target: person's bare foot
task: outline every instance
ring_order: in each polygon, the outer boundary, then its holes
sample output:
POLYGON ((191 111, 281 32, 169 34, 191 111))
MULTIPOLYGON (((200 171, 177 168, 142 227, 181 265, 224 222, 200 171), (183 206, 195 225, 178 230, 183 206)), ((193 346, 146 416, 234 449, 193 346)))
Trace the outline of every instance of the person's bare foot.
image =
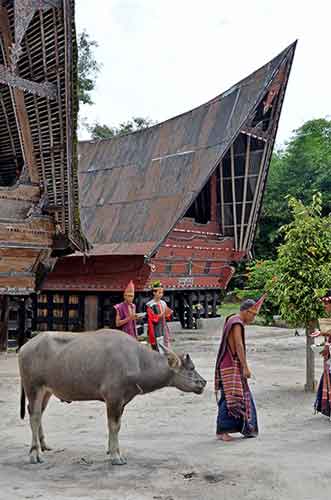
POLYGON ((226 433, 220 433, 222 434, 217 434, 217 439, 221 440, 225 442, 230 442, 234 440, 234 438, 228 434, 226 433))

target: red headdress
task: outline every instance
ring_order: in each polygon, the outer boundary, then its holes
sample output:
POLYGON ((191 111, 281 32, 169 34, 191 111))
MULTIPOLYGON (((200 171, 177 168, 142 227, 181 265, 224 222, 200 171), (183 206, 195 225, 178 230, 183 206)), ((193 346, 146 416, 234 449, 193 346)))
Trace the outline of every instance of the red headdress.
POLYGON ((131 279, 124 291, 124 293, 134 293, 135 291, 134 283, 131 279))
POLYGON ((258 314, 260 310, 267 295, 265 292, 257 301, 256 301, 254 306, 249 309, 254 310, 255 313, 258 314))

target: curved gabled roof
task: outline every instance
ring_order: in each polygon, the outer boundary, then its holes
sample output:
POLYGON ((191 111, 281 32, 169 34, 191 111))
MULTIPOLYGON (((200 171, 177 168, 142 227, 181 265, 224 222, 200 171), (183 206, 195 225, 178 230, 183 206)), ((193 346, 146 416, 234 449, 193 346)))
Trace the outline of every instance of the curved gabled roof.
POLYGON ((295 43, 288 47, 267 64, 216 98, 188 112, 147 129, 108 140, 82 142, 79 146, 79 171, 80 209, 82 229, 91 244, 106 245, 109 253, 152 255, 197 196, 244 125, 260 103, 280 68, 286 60, 292 61, 295 43))

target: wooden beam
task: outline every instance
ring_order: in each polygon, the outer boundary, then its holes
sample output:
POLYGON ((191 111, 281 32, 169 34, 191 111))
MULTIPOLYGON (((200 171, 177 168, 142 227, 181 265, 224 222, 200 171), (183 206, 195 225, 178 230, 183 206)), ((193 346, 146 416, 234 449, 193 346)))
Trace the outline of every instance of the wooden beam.
POLYGON ((11 71, 4 65, 0 64, 0 83, 6 84, 13 88, 25 91, 38 96, 57 100, 57 89, 55 85, 49 82, 45 82, 41 84, 20 77, 16 74, 11 71))
MULTIPOLYGON (((33 183, 39 183, 39 175, 36 163, 31 131, 24 98, 24 92, 17 88, 13 88, 9 87, 14 107, 16 119, 23 155, 29 174, 30 178, 33 183)), ((8 66, 10 62, 10 51, 13 43, 7 9, 0 4, 0 29, 2 37, 1 40, 1 46, 4 58, 8 66)))
POLYGON ((283 69, 285 73, 285 77, 277 97, 272 106, 272 112, 270 117, 268 133, 269 133, 269 140, 264 160, 262 176, 259 187, 259 195, 257 201, 251 229, 247 247, 250 248, 252 244, 255 233, 256 226, 264 190, 269 165, 274 143, 283 101, 288 80, 291 64, 288 59, 286 62, 283 62, 283 69))
MULTIPOLYGON (((66 158, 65 157, 65 151, 63 146, 61 149, 61 165, 63 165, 63 168, 61 168, 61 202, 62 210, 61 215, 62 229, 65 233, 66 217, 66 212, 65 210, 66 202, 65 175, 65 169, 64 167, 66 158)), ((65 142, 64 131, 65 127, 63 118, 66 114, 63 108, 63 104, 60 98, 58 102, 59 106, 59 111, 60 133, 60 144, 64 146, 65 142)), ((59 47, 58 34, 57 29, 54 32, 55 58, 56 56, 56 66, 60 67, 59 47)), ((57 72, 57 85, 59 90, 61 87, 61 79, 60 74, 61 73, 57 72)), ((58 14, 54 9, 53 14, 53 18, 54 26, 56 26, 57 16, 58 14)), ((55 185, 55 194, 57 191, 55 185)))
POLYGON ((9 122, 7 112, 2 94, 0 92, 0 102, 2 110, 6 125, 8 136, 11 146, 13 157, 17 168, 21 167, 18 163, 17 158, 17 154, 16 152, 14 139, 12 133, 9 122))
POLYGON ((247 191, 248 179, 248 175, 250 159, 250 153, 251 137, 247 136, 246 154, 245 163, 244 185, 243 199, 242 208, 241 224, 240 231, 240 236, 239 249, 242 250, 243 243, 244 229, 245 217, 246 207, 247 191))
POLYGON ((221 213, 221 220, 220 229, 223 235, 224 235, 224 229, 225 223, 224 216, 225 218, 224 205, 224 194, 223 175, 223 165, 221 161, 219 166, 220 174, 220 195, 221 201, 220 199, 221 213))
POLYGON ((27 30, 36 12, 43 10, 48 10, 51 8, 60 8, 62 5, 62 0, 15 0, 14 5, 14 14, 15 36, 15 43, 13 44, 11 58, 13 65, 16 65, 21 56, 22 52, 21 44, 27 30))
POLYGON ((71 110, 74 107, 72 103, 75 96, 72 95, 71 74, 73 66, 72 35, 72 17, 71 0, 63 0, 63 15, 65 22, 64 26, 66 43, 65 46, 65 60, 66 102, 66 131, 67 171, 67 176, 68 194, 67 198, 68 210, 68 225, 67 229, 69 238, 75 238, 75 209, 74 202, 75 196, 73 180, 74 178, 74 171, 73 158, 74 154, 75 126, 71 110))
POLYGON ((244 241, 243 248, 241 249, 245 250, 247 249, 248 241, 249 241, 250 231, 252 224, 253 219, 256 208, 258 198, 259 194, 261 180, 263 176, 263 172, 264 168, 265 160, 268 148, 268 143, 265 143, 265 145, 262 156, 260 164, 259 172, 257 181, 254 193, 252 205, 248 223, 247 226, 244 241))
POLYGON ((259 183, 257 196, 254 206, 252 203, 252 211, 254 207, 254 213, 252 213, 252 219, 251 223, 250 230, 248 237, 247 249, 250 249, 255 233, 256 223, 259 211, 260 201, 262 197, 263 193, 263 188, 265 181, 267 171, 266 169, 272 149, 272 145, 270 142, 265 144, 265 150, 263 154, 263 160, 261 164, 260 170, 261 176, 259 174, 258 181, 259 183))
POLYGON ((211 178, 210 183, 210 206, 211 204, 210 211, 210 219, 213 223, 217 221, 217 182, 216 173, 214 173, 211 178))
MULTIPOLYGON (((37 123, 38 137, 39 149, 42 153, 43 149, 43 140, 41 132, 40 117, 37 97, 34 94, 33 98, 35 114, 36 114, 37 123)), ((40 153, 40 161, 42 169, 42 176, 44 192, 47 194, 48 190, 48 184, 46 175, 46 171, 44 159, 44 155, 40 153)), ((32 67, 32 60, 30 47, 28 39, 26 39, 25 48, 26 46, 26 51, 29 62, 30 67, 32 67)))
MULTIPOLYGON (((55 170, 54 147, 54 137, 52 119, 49 100, 47 100, 47 114, 49 134, 50 150, 51 163, 52 173, 52 178, 54 198, 54 204, 57 205, 59 201, 57 196, 58 192, 56 185, 57 178, 55 170)), ((39 17, 41 29, 41 39, 43 66, 43 70, 45 75, 47 75, 47 60, 45 46, 45 36, 44 23, 43 12, 39 10, 39 17)), ((65 188, 63 183, 60 190, 62 193, 62 198, 61 203, 64 208, 64 194, 65 188)), ((63 222, 63 227, 61 227, 62 232, 65 232, 65 221, 61 221, 63 222)), ((62 173, 61 177, 63 177, 63 171, 64 165, 61 166, 62 173)), ((54 40, 55 44, 56 46, 56 40, 54 40)), ((57 220, 57 214, 55 214, 56 218, 57 220)))
POLYGON ((234 147, 232 143, 230 148, 231 162, 231 170, 232 192, 232 196, 233 218, 234 234, 235 242, 235 250, 238 250, 238 238, 237 221, 236 204, 235 183, 235 173, 234 152, 234 147))

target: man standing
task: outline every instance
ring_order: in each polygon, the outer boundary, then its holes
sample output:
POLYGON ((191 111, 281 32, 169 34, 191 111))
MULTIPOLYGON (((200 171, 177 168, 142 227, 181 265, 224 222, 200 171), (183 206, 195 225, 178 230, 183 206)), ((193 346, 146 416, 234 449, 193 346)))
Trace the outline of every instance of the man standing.
POLYGON ((167 305, 165 301, 161 300, 163 296, 164 290, 162 284, 159 282, 155 282, 152 289, 153 293, 153 299, 146 304, 148 327, 148 335, 150 344, 154 350, 158 351, 161 353, 165 353, 165 348, 169 347, 169 332, 166 320, 171 319, 172 311, 167 305))
POLYGON ((223 333, 218 353, 215 370, 215 389, 218 406, 217 429, 216 434, 219 439, 226 442, 234 440, 229 434, 239 432, 245 437, 256 437, 258 434, 258 427, 256 410, 253 398, 248 385, 248 380, 251 376, 251 372, 248 365, 246 356, 245 335, 245 326, 253 322, 265 298, 264 296, 257 301, 250 299, 245 300, 241 305, 239 314, 227 317, 224 324, 223 333))
POLYGON ((126 333, 135 338, 137 338, 137 332, 136 323, 137 317, 135 304, 133 304, 134 296, 134 284, 132 279, 127 286, 124 292, 124 302, 115 305, 116 315, 116 327, 126 333))

